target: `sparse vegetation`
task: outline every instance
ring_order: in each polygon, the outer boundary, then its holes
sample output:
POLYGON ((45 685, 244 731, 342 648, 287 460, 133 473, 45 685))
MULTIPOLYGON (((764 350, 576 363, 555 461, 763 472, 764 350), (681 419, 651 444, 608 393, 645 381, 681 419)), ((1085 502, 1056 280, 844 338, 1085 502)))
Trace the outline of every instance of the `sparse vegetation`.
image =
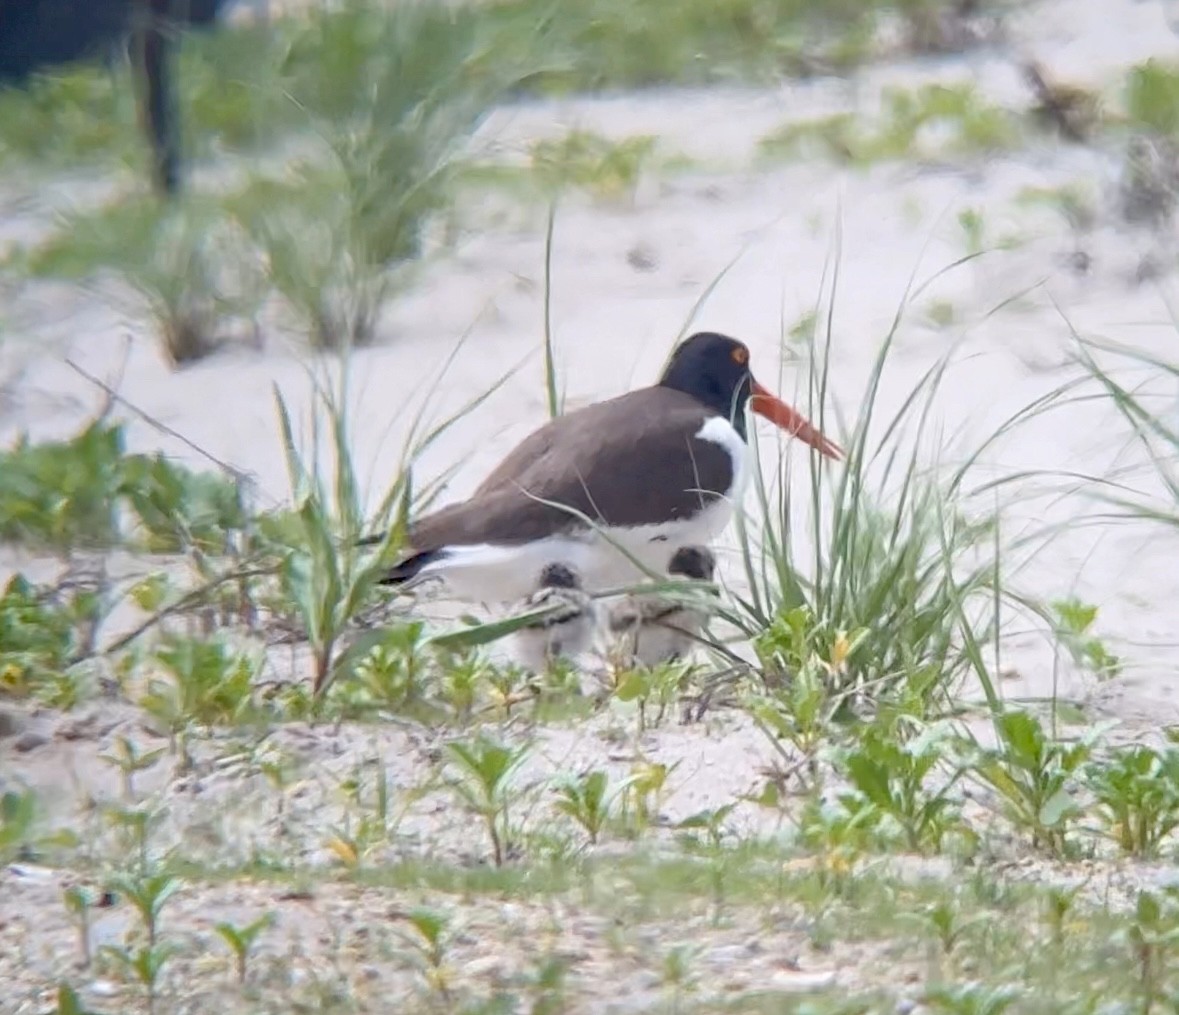
POLYGON ((791 123, 764 137, 759 145, 766 158, 823 157, 862 166, 885 160, 908 159, 951 159, 1009 149, 1020 139, 1020 126, 1018 116, 985 100, 971 84, 951 86, 929 85, 913 91, 893 88, 885 90, 880 115, 868 121, 852 113, 841 113, 815 120, 791 123))
MULTIPOLYGON (((978 446, 929 463, 919 452, 949 353, 909 392, 888 389, 894 337, 911 318, 945 328, 975 314, 914 286, 880 350, 855 419, 841 420, 846 463, 758 469, 739 540, 745 582, 723 590, 698 660, 649 668, 609 659, 592 694, 567 665, 536 676, 499 661, 487 648, 521 621, 408 615, 377 581, 440 484, 419 484, 416 459, 450 424, 413 432, 374 505, 357 478, 348 383, 317 382, 306 441, 283 393, 275 397, 290 488, 286 506, 261 511, 235 473, 191 470, 160 454, 130 453, 113 405, 73 437, 0 451, 0 538, 18 559, 60 564, 59 579, 14 575, 0 597, 0 894, 11 893, 0 965, 17 1011, 258 1011, 555 1012, 594 1010, 629 994, 647 1008, 680 1012, 1066 1012, 1167 1010, 1179 993, 1176 896, 1110 860, 1172 861, 1179 852, 1179 751, 1173 741, 1125 744, 1060 701, 1002 700, 999 649, 1011 611, 1105 690, 1136 661, 1113 613, 1072 596, 1041 602, 1017 590, 993 478, 974 496, 978 446), (48 777, 37 753, 65 745, 71 764, 48 777), (753 727, 740 749, 714 754, 715 738, 753 727)), ((379 336, 384 305, 432 249, 431 221, 465 188, 496 186, 497 165, 469 168, 467 142, 492 106, 508 97, 655 84, 768 79, 858 64, 877 52, 880 23, 898 17, 906 49, 951 50, 975 14, 947 0, 684 3, 673 12, 602 0, 565 12, 536 0, 502 0, 479 6, 361 4, 188 42, 181 62, 192 152, 246 158, 170 210, 128 197, 64 219, 56 236, 10 255, 7 268, 30 278, 84 281, 151 322, 173 364, 193 361, 274 308, 345 376, 349 350, 379 336), (255 155, 288 144, 282 175, 255 155)), ((765 155, 821 154, 857 165, 888 159, 959 159, 1009 149, 1024 123, 966 85, 888 91, 879 123, 846 115, 795 123, 763 143, 765 155)), ((0 96, 0 164, 126 160, 135 145, 125 76, 77 69, 0 96)), ((1150 483, 1094 482, 1103 514, 1177 528, 1176 428, 1108 366, 1122 351, 1081 342, 1080 363, 1147 453, 1150 483)), ((550 199, 569 187, 624 200, 661 160, 656 139, 575 132, 531 146, 513 182, 550 199)), ((1136 130, 1175 137, 1174 71, 1154 60, 1130 73, 1126 114, 1136 130)), ((782 340, 805 366, 810 407, 824 407, 833 304, 784 320, 782 340)), ((1071 186, 1025 190, 1019 201, 1058 210, 1079 233, 1095 220, 1094 197, 1071 186)), ((959 213, 952 238, 968 259, 993 245, 981 203, 959 213)), ((563 412, 548 312, 543 403, 563 412)), ((1170 384, 1179 366, 1137 357, 1170 384)))

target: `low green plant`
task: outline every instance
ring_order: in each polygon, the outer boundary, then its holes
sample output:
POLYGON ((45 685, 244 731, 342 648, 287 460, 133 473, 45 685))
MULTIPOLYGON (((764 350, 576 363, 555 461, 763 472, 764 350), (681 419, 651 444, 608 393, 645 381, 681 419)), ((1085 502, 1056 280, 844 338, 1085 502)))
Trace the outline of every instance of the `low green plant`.
POLYGON ((483 821, 492 845, 494 862, 497 867, 503 864, 505 857, 505 844, 510 833, 509 806, 514 796, 512 777, 529 753, 528 745, 513 748, 493 741, 481 734, 469 742, 452 742, 445 746, 451 769, 455 774, 448 785, 463 804, 483 821))
POLYGON ((69 985, 61 982, 58 987, 56 998, 56 1007, 53 1015, 100 1015, 100 1013, 88 1009, 82 1002, 76 991, 69 985))
POLYGON ((383 759, 378 756, 375 775, 370 796, 360 767, 342 781, 339 788, 348 804, 344 827, 337 829, 327 845, 349 869, 357 869, 376 848, 387 845, 396 834, 397 829, 412 806, 435 790, 438 780, 430 778, 401 792, 399 805, 394 809, 383 759))
POLYGON ((652 702, 658 707, 652 723, 657 726, 662 722, 668 708, 680 693, 691 671, 691 665, 680 663, 665 663, 650 667, 636 667, 615 675, 614 698, 623 703, 637 703, 637 733, 642 734, 648 727, 648 704, 652 702))
POLYGON ((1077 663, 1089 669, 1100 678, 1116 677, 1121 669, 1121 663, 1117 656, 1110 653, 1103 641, 1090 633, 1098 615, 1098 607, 1073 598, 1058 600, 1050 604, 1058 639, 1077 663))
POLYGON ((664 989, 668 995, 668 1011, 678 1014, 682 1009, 684 996, 696 987, 695 961, 697 956, 697 948, 681 945, 672 948, 665 953, 662 962, 662 978, 664 989))
POLYGON ((63 901, 68 913, 77 924, 79 936, 79 949, 83 967, 88 967, 92 960, 90 927, 91 911, 94 900, 92 893, 83 887, 73 886, 63 891, 63 901))
POLYGON ((1157 1002, 1170 1000, 1165 993, 1168 965, 1179 942, 1179 908, 1176 904, 1176 891, 1171 888, 1161 892, 1139 891, 1133 916, 1121 934, 1129 948, 1136 973, 1136 984, 1142 1013, 1150 1013, 1157 1002))
POLYGON ((926 990, 922 998, 932 1011, 946 1013, 950 1015, 1000 1015, 1012 1007, 1022 997, 1022 991, 1009 985, 993 986, 976 983, 968 983, 959 985, 939 985, 926 990))
POLYGON ((754 648, 763 677, 764 690, 760 689, 744 699, 747 709, 764 732, 775 741, 785 739, 805 758, 811 758, 827 735, 830 723, 847 705, 842 684, 847 660, 869 633, 864 629, 834 632, 817 621, 810 607, 804 604, 777 612, 756 636, 754 648))
POLYGON ((135 909, 142 923, 149 948, 153 948, 158 944, 160 918, 165 905, 182 887, 182 881, 166 872, 149 873, 144 871, 137 875, 123 875, 112 878, 108 886, 109 890, 130 902, 135 909))
POLYGON ((655 154, 657 138, 646 135, 626 138, 616 142, 593 132, 574 129, 559 139, 538 141, 532 145, 530 153, 532 172, 547 190, 557 193, 569 186, 584 189, 596 197, 608 199, 624 198, 633 201, 641 175, 655 154))
POLYGON ((0 540, 62 551, 78 548, 107 548, 138 532, 141 548, 154 553, 178 552, 192 548, 208 553, 223 553, 231 534, 245 527, 246 513, 239 484, 225 476, 189 470, 159 454, 127 454, 124 424, 98 418, 69 439, 31 443, 25 437, 0 455, 0 540))
POLYGON ((1056 856, 1066 856, 1069 830, 1083 811, 1077 792, 1083 767, 1091 755, 1092 743, 1100 733, 1092 729, 1084 738, 1071 743, 1063 743, 1048 736, 1038 718, 1027 712, 1009 709, 992 717, 999 744, 994 748, 979 748, 969 767, 969 774, 996 793, 1001 811, 1016 829, 1029 835, 1033 846, 1056 856))
POLYGON ((632 836, 637 836, 652 826, 658 818, 666 790, 667 779, 679 762, 670 765, 643 759, 635 763, 627 779, 626 789, 621 796, 620 825, 632 836))
POLYGON ((964 918, 958 907, 951 900, 941 900, 930 905, 920 914, 921 918, 936 937, 943 956, 948 958, 968 935, 987 921, 988 916, 984 914, 964 918))
POLYGON ((131 976, 143 986, 148 1014, 153 1015, 157 1010, 159 982, 165 966, 179 951, 178 946, 164 942, 136 948, 117 947, 105 944, 100 952, 125 974, 131 976))
POLYGON ((238 650, 223 636, 207 639, 172 635, 167 637, 152 651, 145 664, 149 671, 145 690, 138 702, 174 739, 193 723, 204 725, 233 724, 248 718, 253 707, 253 686, 261 664, 260 656, 238 650))
POLYGON ((596 844, 601 833, 611 819, 613 807, 619 796, 627 790, 631 780, 623 779, 611 787, 608 774, 604 770, 597 769, 575 778, 566 778, 555 789, 558 798, 552 805, 560 812, 575 820, 586 832, 592 844, 596 844))
POLYGON ((804 801, 801 811, 796 817, 798 842, 817 859, 819 876, 823 884, 843 885, 850 875, 857 860, 880 844, 879 833, 880 811, 866 798, 846 793, 829 800, 812 792, 804 801))
POLYGON ((450 984, 451 972, 445 964, 451 931, 449 916, 432 909, 420 907, 403 914, 410 932, 401 935, 414 957, 414 963, 422 975, 429 991, 449 1006, 451 993, 450 984))
POLYGON ((1127 116, 1134 125, 1154 131, 1162 136, 1179 137, 1179 67, 1156 58, 1152 58, 1131 68, 1127 75, 1125 87, 1125 102, 1127 116))
POLYGON ((127 807, 109 806, 104 809, 104 815, 107 821, 119 836, 120 847, 125 854, 136 857, 136 870, 139 878, 147 878, 149 870, 149 850, 151 834, 162 822, 167 813, 166 809, 150 805, 137 807, 127 807))
POLYGON ((135 773, 149 769, 166 751, 162 748, 141 753, 137 744, 125 736, 121 735, 115 738, 115 748, 111 753, 100 755, 101 759, 119 769, 122 782, 122 794, 125 801, 132 801, 135 795, 133 782, 135 773))
POLYGON ((725 823, 736 806, 735 801, 715 807, 698 812, 680 821, 677 827, 683 830, 696 830, 705 832, 707 844, 712 851, 720 852, 725 832, 725 823))
POLYGON ((558 1015, 568 1009, 567 982, 570 965, 570 960, 562 956, 549 956, 540 961, 528 980, 528 989, 531 996, 530 1015, 558 1015))
POLYGON ((1162 752, 1141 744, 1115 750, 1111 755, 1092 760, 1082 770, 1083 785, 1094 797, 1100 830, 1117 844, 1124 853, 1139 857, 1152 857, 1158 854, 1161 844, 1179 825, 1179 752, 1174 747, 1162 752))
POLYGON ((246 979, 248 959, 259 936, 275 922, 273 913, 268 912, 249 923, 239 927, 226 922, 220 922, 215 925, 215 929, 230 949, 233 955, 238 983, 243 985, 246 979))
POLYGON ((54 707, 68 709, 77 704, 83 692, 83 675, 78 664, 90 648, 103 609, 97 592, 65 583, 57 588, 36 586, 19 573, 10 578, 0 598, 0 697, 36 698, 54 707))
POLYGON ((118 533, 116 508, 121 490, 124 447, 123 429, 117 424, 96 419, 71 439, 31 443, 24 437, 8 450, 0 453, 0 540, 50 548, 105 547, 116 541, 118 533))
POLYGON ((37 792, 31 788, 7 789, 0 796, 0 864, 17 859, 28 861, 42 859, 52 851, 69 851, 78 845, 79 836, 70 828, 45 829, 44 814, 37 792))
POLYGON ((932 84, 913 90, 892 87, 884 91, 882 117, 870 124, 853 113, 840 113, 814 120, 791 123, 763 137, 758 148, 768 158, 790 158, 813 154, 857 165, 868 165, 882 160, 951 158, 1010 148, 1019 138, 1019 123, 1011 113, 986 101, 973 84, 955 85, 932 84))
POLYGON ((351 666, 347 692, 353 701, 361 700, 383 708, 403 711, 425 696, 427 680, 434 675, 431 656, 427 651, 427 636, 424 623, 415 619, 402 623, 394 623, 375 640, 366 637, 351 650, 356 662, 351 666))
POLYGON ((898 825, 905 848, 913 852, 936 853, 941 851, 947 835, 961 827, 960 806, 953 797, 954 786, 963 773, 960 768, 946 773, 938 772, 945 765, 947 750, 951 745, 949 730, 935 726, 902 742, 874 725, 868 728, 841 757, 838 766, 856 790, 875 806, 882 816, 898 825))

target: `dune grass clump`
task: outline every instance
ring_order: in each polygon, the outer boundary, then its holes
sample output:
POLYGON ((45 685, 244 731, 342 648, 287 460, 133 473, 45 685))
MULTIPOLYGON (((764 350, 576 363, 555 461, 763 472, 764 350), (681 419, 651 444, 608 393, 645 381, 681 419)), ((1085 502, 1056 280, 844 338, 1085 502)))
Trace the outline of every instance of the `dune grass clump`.
POLYGON ((286 86, 305 123, 321 142, 321 149, 281 180, 252 187, 234 202, 236 216, 261 251, 271 283, 298 315, 314 347, 336 349, 371 343, 380 310, 396 283, 397 272, 422 255, 426 221, 451 200, 463 150, 476 125, 528 67, 500 66, 491 60, 499 37, 473 9, 416 2, 388 7, 365 3, 353 4, 341 11, 314 17, 292 46, 286 66, 286 86))
MULTIPOLYGON (((793 674, 817 664, 832 700, 847 705, 858 699, 881 701, 912 691, 928 705, 948 706, 950 692, 975 668, 960 629, 969 608, 994 603, 1000 573, 990 542, 996 521, 991 510, 969 510, 961 491, 965 473, 924 464, 918 454, 946 360, 928 371, 891 416, 879 419, 879 398, 899 317, 878 354, 852 430, 845 464, 836 466, 810 458, 804 504, 793 499, 787 472, 780 470, 772 487, 755 472, 754 507, 742 526, 741 545, 748 594, 736 597, 735 609, 725 616, 750 637, 771 686, 789 685, 793 674)), ((809 402, 818 409, 826 401, 826 367, 816 362, 809 375, 809 402)), ((998 618, 987 618, 970 640, 978 641, 998 618)))
POLYGON ((211 196, 193 195, 165 205, 137 200, 120 200, 91 211, 77 211, 62 215, 57 230, 42 243, 9 256, 9 267, 34 278, 58 278, 94 287, 104 301, 150 321, 164 357, 176 368, 200 360, 252 324, 262 296, 261 276, 242 232, 211 196))

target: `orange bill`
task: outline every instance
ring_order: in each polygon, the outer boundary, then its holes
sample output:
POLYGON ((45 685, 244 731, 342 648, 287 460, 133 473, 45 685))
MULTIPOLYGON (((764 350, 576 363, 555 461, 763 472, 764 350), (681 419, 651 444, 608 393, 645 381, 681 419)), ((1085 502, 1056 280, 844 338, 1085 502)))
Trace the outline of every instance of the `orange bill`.
POLYGON ((828 439, 804 417, 794 409, 780 400, 756 381, 752 380, 751 406, 754 412, 773 423, 791 435, 803 441, 826 456, 835 459, 841 459, 844 453, 840 447, 828 439))

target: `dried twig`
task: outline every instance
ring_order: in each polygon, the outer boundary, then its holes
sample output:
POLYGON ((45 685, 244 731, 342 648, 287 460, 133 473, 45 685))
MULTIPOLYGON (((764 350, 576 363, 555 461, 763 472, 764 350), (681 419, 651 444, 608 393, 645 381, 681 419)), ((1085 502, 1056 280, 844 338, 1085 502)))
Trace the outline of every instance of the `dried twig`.
POLYGON ((159 432, 178 440, 186 446, 219 468, 236 481, 243 484, 251 482, 251 477, 246 473, 213 454, 162 421, 131 403, 108 384, 79 365, 68 357, 65 361, 69 366, 104 392, 110 401, 122 405, 159 432))
POLYGON ((107 655, 117 652, 168 617, 181 613, 199 603, 211 592, 222 585, 235 581, 256 577, 265 577, 274 574, 274 567, 262 568, 252 562, 218 576, 187 593, 178 600, 158 611, 107 647, 102 654, 107 655))

